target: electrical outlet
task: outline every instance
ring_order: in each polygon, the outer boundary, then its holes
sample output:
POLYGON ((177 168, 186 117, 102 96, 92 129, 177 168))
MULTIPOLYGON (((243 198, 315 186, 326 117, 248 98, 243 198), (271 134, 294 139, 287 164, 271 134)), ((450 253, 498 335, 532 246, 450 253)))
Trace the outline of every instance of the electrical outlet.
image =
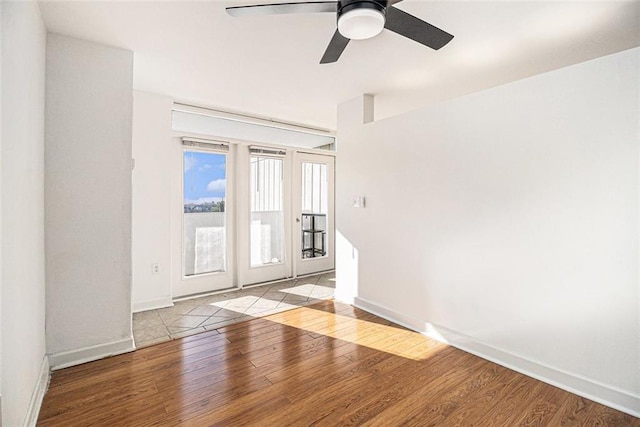
POLYGON ((156 275, 160 273, 160 263, 154 263, 152 264, 151 265, 151 273, 154 275, 156 275))

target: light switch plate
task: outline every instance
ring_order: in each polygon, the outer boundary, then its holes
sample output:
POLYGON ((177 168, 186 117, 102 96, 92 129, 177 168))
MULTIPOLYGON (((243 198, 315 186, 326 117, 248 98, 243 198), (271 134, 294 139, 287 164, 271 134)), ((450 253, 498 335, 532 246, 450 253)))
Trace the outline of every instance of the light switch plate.
POLYGON ((353 207, 356 208, 364 208, 365 206, 365 197, 363 196, 357 196, 353 198, 353 207))

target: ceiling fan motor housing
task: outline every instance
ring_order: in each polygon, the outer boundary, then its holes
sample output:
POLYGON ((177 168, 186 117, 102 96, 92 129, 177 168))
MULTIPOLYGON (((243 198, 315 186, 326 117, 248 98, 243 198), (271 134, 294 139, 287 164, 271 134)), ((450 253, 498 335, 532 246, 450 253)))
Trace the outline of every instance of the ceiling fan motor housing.
POLYGON ((378 34, 383 28, 385 23, 386 7, 387 0, 340 0, 338 3, 337 20, 339 32, 345 37, 351 39, 364 39, 372 37, 378 34))
POLYGON ((338 19, 342 14, 351 10, 363 8, 366 9, 370 9, 378 11, 384 14, 385 12, 387 0, 379 0, 339 0, 338 3, 338 19))

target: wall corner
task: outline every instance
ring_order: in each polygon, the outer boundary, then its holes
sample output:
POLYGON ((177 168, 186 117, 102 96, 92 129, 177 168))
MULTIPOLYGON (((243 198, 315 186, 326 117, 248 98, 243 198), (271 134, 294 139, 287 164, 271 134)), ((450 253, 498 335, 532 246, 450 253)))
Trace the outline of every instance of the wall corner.
POLYGON ((374 96, 369 94, 363 94, 351 100, 342 103, 338 105, 338 113, 337 128, 339 132, 341 128, 357 125, 367 124, 374 121, 374 96))

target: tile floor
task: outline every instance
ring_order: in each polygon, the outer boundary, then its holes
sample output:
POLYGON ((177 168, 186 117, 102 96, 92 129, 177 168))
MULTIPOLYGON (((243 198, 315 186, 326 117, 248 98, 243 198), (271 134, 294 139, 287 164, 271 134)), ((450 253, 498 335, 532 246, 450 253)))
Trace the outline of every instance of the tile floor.
POLYGON ((322 274, 266 285, 247 287, 241 290, 231 290, 223 293, 175 302, 173 307, 151 310, 133 314, 133 329, 136 347, 139 348, 223 327, 227 325, 292 309, 324 300, 333 298, 335 286, 335 272, 322 274))

